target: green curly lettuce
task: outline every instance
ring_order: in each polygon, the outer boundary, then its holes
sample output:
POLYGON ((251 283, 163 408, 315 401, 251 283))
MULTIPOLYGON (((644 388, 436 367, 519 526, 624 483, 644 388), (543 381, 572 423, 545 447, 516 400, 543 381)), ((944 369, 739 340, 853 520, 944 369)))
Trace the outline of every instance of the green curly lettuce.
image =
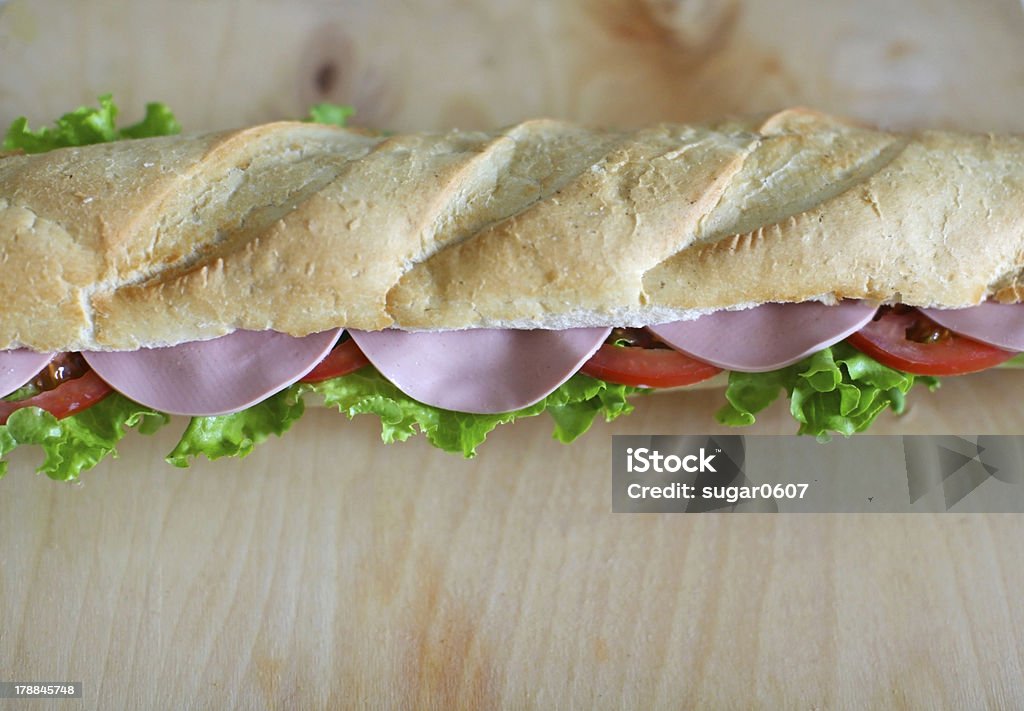
POLYGON ((13 122, 6 133, 3 143, 4 150, 21 150, 27 153, 42 153, 59 148, 94 144, 130 138, 140 138, 179 134, 182 128, 171 110, 164 104, 155 102, 147 104, 144 117, 140 122, 118 129, 116 121, 119 111, 109 93, 98 98, 99 107, 81 107, 60 117, 52 127, 44 127, 34 131, 30 130, 27 118, 21 117, 13 122))
POLYGON ((303 396, 309 392, 321 396, 325 405, 336 408, 350 417, 366 414, 379 416, 384 442, 404 441, 415 434, 423 433, 432 445, 446 451, 473 458, 477 448, 498 425, 548 412, 554 422, 553 438, 567 444, 587 431, 599 415, 610 421, 633 410, 627 398, 638 389, 602 381, 578 373, 538 403, 516 411, 497 414, 474 414, 449 411, 418 402, 402 392, 371 366, 353 373, 317 383, 294 385, 260 404, 239 413, 216 417, 194 418, 167 461, 177 466, 187 466, 189 459, 201 454, 211 459, 227 456, 246 456, 255 444, 289 429, 303 412, 303 396))
POLYGON ((45 456, 44 462, 37 470, 53 479, 66 481, 76 479, 82 471, 92 468, 108 455, 117 457, 116 445, 126 434, 129 429, 136 428, 143 434, 152 434, 169 420, 168 416, 138 404, 117 393, 112 393, 98 403, 79 413, 59 420, 48 412, 36 407, 25 407, 12 413, 5 424, 0 426, 0 477, 6 473, 7 464, 1 458, 19 445, 36 445, 42 448, 45 456))
POLYGON ((843 342, 815 354, 789 367, 764 373, 731 372, 725 394, 728 403, 715 416, 721 424, 740 426, 753 424, 757 413, 768 407, 784 390, 790 398, 790 412, 799 425, 799 434, 807 434, 826 441, 832 432, 847 435, 865 430, 883 410, 890 409, 899 414, 905 410, 905 395, 917 381, 934 391, 939 381, 929 376, 915 376, 885 366, 843 342))
POLYGON ((309 122, 343 127, 347 125, 348 119, 356 113, 354 107, 329 103, 320 103, 311 107, 306 121, 309 122))
POLYGON ((167 462, 178 467, 188 467, 190 459, 201 454, 212 460, 224 457, 246 457, 256 445, 266 440, 271 434, 280 436, 292 426, 304 412, 301 386, 292 386, 247 409, 227 415, 199 417, 192 417, 189 424, 171 453, 166 458, 167 462))
POLYGON ((497 414, 472 414, 449 411, 423 404, 406 395, 376 371, 371 368, 308 386, 310 390, 323 396, 325 405, 336 407, 350 417, 360 414, 374 414, 381 418, 383 442, 403 441, 418 431, 423 433, 431 444, 447 452, 460 453, 466 457, 475 456, 477 448, 497 425, 548 412, 555 423, 553 437, 564 443, 571 442, 588 430, 599 414, 609 421, 634 409, 627 399, 637 388, 609 383, 580 374, 574 376, 539 402, 519 410, 497 414))
POLYGON ((1010 369, 1020 369, 1024 368, 1024 352, 1013 357, 996 367, 1010 369))

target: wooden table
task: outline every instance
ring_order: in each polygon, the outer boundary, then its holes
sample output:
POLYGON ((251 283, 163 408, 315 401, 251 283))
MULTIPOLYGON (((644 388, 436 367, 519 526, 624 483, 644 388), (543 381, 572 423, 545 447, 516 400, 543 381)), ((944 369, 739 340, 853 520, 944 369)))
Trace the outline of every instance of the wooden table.
MULTIPOLYGON (((1021 526, 1018 515, 627 515, 610 513, 610 433, 705 431, 721 391, 646 398, 630 418, 597 427, 571 448, 549 440, 549 423, 537 419, 495 432, 474 461, 433 451, 423 440, 385 447, 368 417, 350 422, 330 410, 312 409, 293 431, 240 462, 202 462, 182 472, 159 461, 174 443, 174 431, 128 440, 119 459, 65 487, 28 473, 31 458, 19 454, 0 488, 0 646, 5 677, 85 680, 87 708, 158 708, 186 702, 202 708, 348 708, 369 701, 392 708, 611 708, 698 707, 713 708, 1015 708, 1024 704, 1018 634, 1024 622, 1021 526)), ((1008 404, 1007 386, 1024 386, 1023 373, 976 376, 919 397, 904 420, 890 419, 879 431, 946 431, 965 408, 981 414, 991 403, 1008 404)), ((985 414, 971 431, 1010 431, 1022 422, 985 414)), ((764 434, 792 429, 780 407, 755 428, 764 434)))
MULTIPOLYGON (((201 462, 183 472, 160 461, 176 440, 173 426, 151 438, 129 437, 120 456, 69 487, 32 475, 33 455, 18 451, 0 488, 0 679, 82 680, 85 708, 765 708, 1024 708, 1020 630, 1024 628, 1024 539, 1019 515, 615 515, 610 512, 610 434, 709 432, 720 390, 645 398, 631 417, 595 428, 572 448, 552 442, 549 423, 537 419, 495 432, 472 462, 434 451, 422 440, 385 448, 369 418, 350 422, 328 410, 311 410, 294 430, 240 462, 201 462)), ((167 98, 193 128, 293 115, 315 97, 354 100, 367 121, 398 128, 499 124, 538 112, 625 124, 806 102, 899 126, 918 123, 1024 129, 1024 16, 1016 0, 823 3, 804 0, 725 2, 687 24, 687 4, 577 0, 551 5, 516 3, 262 3, 248 7, 206 0, 134 4, 131 9, 96 0, 69 5, 53 0, 10 0, 0 12, 0 120, 27 111, 36 122, 109 89, 125 100, 129 117, 146 98, 167 98), (167 59, 188 55, 188 69, 167 59)), ((1024 433, 1024 373, 999 373, 949 381, 938 394, 916 393, 907 417, 883 419, 878 432, 1024 433)), ((776 407, 750 433, 790 433, 793 422, 776 407)), ((55 708, 54 702, 18 702, 11 709, 55 708)))

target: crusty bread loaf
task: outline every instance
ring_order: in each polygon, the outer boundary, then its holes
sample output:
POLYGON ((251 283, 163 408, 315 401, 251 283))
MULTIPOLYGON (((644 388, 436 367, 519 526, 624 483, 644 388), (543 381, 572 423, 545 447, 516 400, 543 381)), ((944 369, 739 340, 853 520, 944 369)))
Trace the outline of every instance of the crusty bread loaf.
POLYGON ((214 337, 238 329, 272 329, 300 335, 341 325, 365 329, 549 328, 657 323, 762 302, 849 298, 948 307, 972 305, 990 296, 1016 301, 1024 281, 1024 139, 927 131, 909 136, 873 130, 796 108, 763 119, 698 126, 665 125, 631 133, 591 130, 558 121, 534 120, 494 133, 462 132, 387 137, 302 123, 279 123, 226 133, 129 141, 0 159, 0 348, 26 346, 40 350, 127 349, 214 337))

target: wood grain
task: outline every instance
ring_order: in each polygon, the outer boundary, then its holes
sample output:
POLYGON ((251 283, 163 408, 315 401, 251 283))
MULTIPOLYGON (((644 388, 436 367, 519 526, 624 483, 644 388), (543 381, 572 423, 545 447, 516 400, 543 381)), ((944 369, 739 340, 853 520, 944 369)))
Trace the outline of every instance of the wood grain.
MULTIPOLYGON (((721 398, 720 390, 645 398, 634 415, 612 425, 599 425, 573 448, 549 440, 550 423, 537 419, 495 432, 475 461, 434 452, 423 440, 383 447, 369 418, 349 422, 332 411, 312 409, 294 431, 262 446, 244 462, 201 462, 182 472, 159 462, 174 443, 174 431, 128 440, 120 458, 67 487, 29 474, 32 458, 17 452, 12 472, 0 484, 0 658, 6 678, 66 678, 86 681, 85 708, 415 708, 1014 708, 1024 703, 1017 632, 1024 623, 1019 516, 621 515, 610 514, 610 433, 702 431, 721 398)), ((880 431, 919 432, 951 431, 960 409, 977 409, 1024 381, 1024 372, 952 380, 937 394, 921 393, 907 418, 886 421, 880 431)), ((991 416, 975 421, 969 431, 1019 431, 1023 419, 991 416)), ((754 429, 759 433, 791 431, 781 407, 754 429)))
POLYGON ((626 126, 715 118, 727 113, 769 111, 800 103, 897 127, 935 126, 973 130, 1020 131, 1024 64, 1020 42, 1024 21, 1019 0, 863 0, 855 3, 832 0, 313 0, 240 2, 236 0, 154 0, 129 4, 112 0, 42 0, 9 0, 0 10, 0 127, 24 113, 36 124, 112 91, 130 119, 138 117, 145 101, 167 101, 190 129, 220 128, 304 115, 311 103, 324 100, 352 103, 362 124, 401 131, 446 127, 491 128, 539 115, 626 126))

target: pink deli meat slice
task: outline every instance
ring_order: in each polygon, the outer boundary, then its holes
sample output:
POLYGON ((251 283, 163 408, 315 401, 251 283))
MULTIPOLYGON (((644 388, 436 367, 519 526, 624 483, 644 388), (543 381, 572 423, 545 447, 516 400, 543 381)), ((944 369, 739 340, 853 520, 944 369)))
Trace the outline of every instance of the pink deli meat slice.
POLYGON ((869 323, 877 311, 877 307, 866 302, 847 300, 833 306, 815 302, 780 304, 771 303, 740 311, 720 311, 689 321, 681 321, 649 327, 651 331, 667 344, 693 357, 725 369, 743 372, 763 372, 778 369, 794 363, 847 337, 869 323))
POLYGON ((925 315, 940 325, 960 335, 1009 351, 1024 351, 1024 304, 1003 304, 996 302, 985 302, 977 306, 960 309, 918 309, 925 315))
POLYGON ((391 330, 371 332, 349 330, 351 336, 373 365, 402 392, 419 401, 442 409, 481 414, 502 413, 522 408, 537 402, 568 380, 607 338, 611 328, 579 328, 564 330, 511 330, 481 329, 441 332, 406 332, 391 330))
POLYGON ((26 349, 0 351, 0 397, 5 397, 27 383, 49 363, 54 357, 55 353, 39 353, 26 349))
POLYGON ((342 328, 300 337, 295 337, 272 331, 238 331, 212 340, 186 343, 177 346, 120 352, 84 352, 83 356, 101 378, 117 391, 137 402, 166 413, 195 416, 207 416, 233 413, 257 403, 297 381, 325 357, 340 337, 342 328))

